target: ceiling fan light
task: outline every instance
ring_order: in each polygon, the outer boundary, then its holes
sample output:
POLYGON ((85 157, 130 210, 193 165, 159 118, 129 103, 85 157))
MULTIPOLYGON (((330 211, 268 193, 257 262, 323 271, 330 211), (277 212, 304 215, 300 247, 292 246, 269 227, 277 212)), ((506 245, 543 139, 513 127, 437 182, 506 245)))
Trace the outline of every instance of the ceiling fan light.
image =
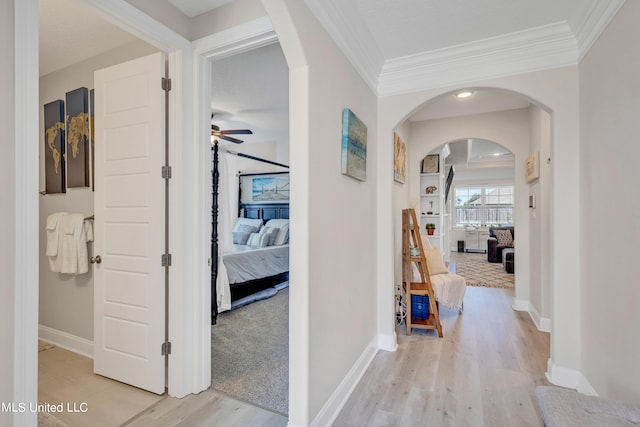
POLYGON ((455 93, 455 96, 460 99, 468 98, 474 94, 474 91, 470 90, 463 90, 455 93))

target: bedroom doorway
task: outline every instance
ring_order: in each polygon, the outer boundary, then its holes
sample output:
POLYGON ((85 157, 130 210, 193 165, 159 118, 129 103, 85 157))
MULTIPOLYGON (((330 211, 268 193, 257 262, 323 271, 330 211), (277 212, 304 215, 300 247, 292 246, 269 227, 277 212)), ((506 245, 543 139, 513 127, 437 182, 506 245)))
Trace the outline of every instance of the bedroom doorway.
POLYGON ((288 415, 289 325, 288 255, 289 211, 289 83, 288 66, 279 43, 273 42, 238 54, 210 61, 212 152, 212 260, 219 259, 212 264, 211 387, 252 404, 270 409, 284 415, 288 415))

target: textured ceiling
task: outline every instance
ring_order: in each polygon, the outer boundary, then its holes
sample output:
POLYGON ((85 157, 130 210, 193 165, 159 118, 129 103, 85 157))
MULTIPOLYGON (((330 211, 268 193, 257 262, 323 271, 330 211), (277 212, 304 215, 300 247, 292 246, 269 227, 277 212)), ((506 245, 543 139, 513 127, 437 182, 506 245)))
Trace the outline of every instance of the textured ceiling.
POLYGON ((574 33, 597 0, 408 0, 331 0, 341 13, 359 13, 376 44, 386 60, 504 35, 559 22, 567 22, 574 33), (356 8, 347 6, 351 2, 355 2, 356 8))
POLYGON ((39 0, 39 75, 42 76, 82 61, 131 42, 136 39, 132 35, 105 21, 79 0, 39 0))
POLYGON ((289 105, 288 99, 289 89, 288 66, 279 44, 272 44, 267 46, 212 62, 212 110, 214 114, 214 123, 224 129, 237 129, 250 128, 255 135, 242 135, 237 137, 248 143, 265 140, 288 141, 289 105))
POLYGON ((446 94, 434 99, 412 114, 410 118, 411 122, 460 116, 473 115, 515 109, 527 108, 530 104, 528 100, 508 92, 496 89, 480 88, 473 88, 473 95, 467 98, 461 99, 456 97, 454 93, 446 94))
POLYGON ((214 9, 228 3, 232 2, 234 0, 167 0, 172 4, 179 9, 186 15, 189 17, 194 17, 201 14, 214 9))
MULTIPOLYGON (((589 41, 599 34, 591 29, 604 27, 623 0, 304 0, 371 87, 381 96, 433 87, 452 86, 462 87, 469 72, 477 78, 495 77, 496 70, 504 75, 576 63, 581 46, 588 49, 589 41), (556 54, 542 61, 530 58, 529 53, 556 54), (494 69, 483 70, 489 62, 494 69), (532 45, 535 51, 526 51, 532 45)), ((286 65, 279 51, 249 53, 215 63, 213 106, 223 127, 250 127, 256 131, 277 132, 270 128, 274 122, 288 120, 287 107, 288 80, 286 65)), ((83 0, 40 0, 40 75, 54 71, 130 42, 134 37, 99 18, 83 0)), ((529 101, 498 91, 479 88, 471 99, 459 100, 450 95, 440 96, 414 113, 410 120, 417 121, 527 107, 529 101)), ((154 0, 170 3, 190 17, 205 12, 234 0, 154 0)))

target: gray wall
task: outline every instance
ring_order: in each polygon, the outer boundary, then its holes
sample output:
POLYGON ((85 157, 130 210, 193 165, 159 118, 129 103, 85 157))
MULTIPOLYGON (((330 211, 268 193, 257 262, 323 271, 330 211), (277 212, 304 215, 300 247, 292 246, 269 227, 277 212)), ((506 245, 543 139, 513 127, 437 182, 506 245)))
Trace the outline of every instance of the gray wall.
POLYGON ((640 322, 640 288, 638 278, 638 245, 640 241, 640 202, 638 187, 640 180, 638 132, 638 118, 640 114, 640 56, 636 43, 640 38, 640 29, 637 24, 637 18, 640 14, 640 2, 628 0, 581 63, 579 70, 580 74, 581 148, 580 152, 581 206, 579 216, 581 223, 582 299, 582 370, 599 395, 640 403, 640 371, 637 366, 640 355, 640 341, 637 326, 640 322))
MULTIPOLYGON (((92 269, 86 274, 76 276, 50 272, 48 259, 45 255, 46 241, 45 224, 47 216, 52 213, 62 211, 83 213, 90 216, 93 212, 94 192, 88 187, 82 188, 68 188, 66 194, 50 194, 40 197, 40 255, 39 259, 40 289, 39 324, 43 326, 91 341, 93 337, 93 280, 92 269)), ((81 87, 93 88, 93 74, 95 70, 153 53, 158 50, 143 42, 137 41, 117 49, 47 75, 40 77, 40 106, 58 99, 65 100, 65 92, 81 87)), ((42 111, 40 111, 40 189, 45 190, 44 172, 44 136, 42 111)), ((89 243, 90 255, 93 244, 89 243)))
MULTIPOLYGON (((290 425, 307 425, 316 418, 350 371, 376 342, 376 214, 377 162, 379 151, 377 132, 377 99, 353 67, 346 59, 302 1, 294 0, 265 2, 290 68, 291 158, 291 248, 291 280, 290 317, 296 320, 289 325, 292 348, 290 354, 290 425), (341 174, 341 148, 342 110, 347 106, 367 125, 367 178, 362 182, 341 174)), ((385 141, 385 149, 393 150, 393 139, 385 141)))
MULTIPOLYGON (((536 200, 535 208, 529 208, 530 239, 528 243, 531 249, 529 260, 530 266, 530 310, 539 327, 542 325, 544 330, 549 330, 549 319, 551 314, 550 299, 550 205, 551 197, 551 164, 546 160, 551 158, 551 118, 549 114, 537 106, 531 106, 530 111, 530 152, 539 152, 539 163, 540 178, 528 184, 528 195, 534 195, 536 200)), ((518 246, 526 243, 518 240, 518 246)))
POLYGON ((192 18, 188 17, 166 0, 125 0, 130 4, 173 30, 188 40, 194 40, 228 29, 245 22, 260 18, 265 16, 265 11, 260 0, 238 0, 192 18))

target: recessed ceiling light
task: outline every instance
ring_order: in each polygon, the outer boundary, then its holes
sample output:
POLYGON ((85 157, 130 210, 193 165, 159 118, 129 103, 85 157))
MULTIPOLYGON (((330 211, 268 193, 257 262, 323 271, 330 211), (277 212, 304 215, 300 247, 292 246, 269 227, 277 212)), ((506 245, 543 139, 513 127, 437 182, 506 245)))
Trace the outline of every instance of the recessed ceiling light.
POLYGON ((456 97, 461 99, 466 98, 467 98, 473 95, 474 92, 471 90, 461 90, 463 91, 456 92, 455 95, 456 97))

